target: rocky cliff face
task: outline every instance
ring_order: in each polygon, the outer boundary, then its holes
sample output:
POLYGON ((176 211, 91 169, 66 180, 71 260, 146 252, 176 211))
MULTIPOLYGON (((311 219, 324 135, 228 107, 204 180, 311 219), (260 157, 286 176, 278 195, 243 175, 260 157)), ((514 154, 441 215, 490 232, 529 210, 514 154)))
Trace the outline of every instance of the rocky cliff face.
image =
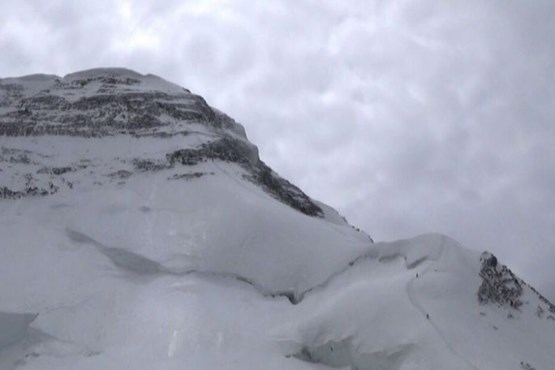
POLYGON ((500 305, 508 305, 513 308, 518 309, 522 304, 521 297, 523 293, 523 282, 514 275, 511 270, 504 265, 499 264, 497 259, 492 253, 484 252, 481 256, 480 260, 481 264, 480 277, 482 278, 482 282, 477 293, 479 302, 484 304, 491 303, 496 303, 500 305))
MULTIPOLYGON (((534 288, 515 275, 506 265, 500 264, 496 256, 488 252, 483 252, 480 259, 481 267, 479 274, 482 280, 477 295, 479 303, 483 305, 490 304, 495 304, 501 307, 507 307, 513 310, 520 312, 523 305, 530 305, 531 299, 524 294, 526 286, 530 290, 536 304, 536 315, 540 318, 544 318, 555 321, 555 306, 534 288)), ((508 313, 509 317, 513 317, 513 313, 508 313)))
MULTIPOLYGON (((0 155, 0 199, 50 195, 62 189, 70 189, 81 184, 79 173, 84 174, 96 185, 109 181, 124 182, 136 173, 166 169, 182 165, 185 169, 206 161, 221 161, 238 164, 244 171, 244 178, 258 185, 278 200, 307 215, 323 217, 323 210, 298 188, 279 176, 260 160, 256 146, 248 141, 243 127, 228 116, 209 106, 203 98, 153 75, 143 75, 124 69, 97 69, 64 76, 36 75, 0 80, 0 137, 3 137, 0 155), (11 144, 17 142, 16 137, 41 137, 45 136, 84 139, 110 138, 121 141, 122 137, 133 138, 134 142, 126 143, 125 157, 115 154, 100 161, 95 153, 72 150, 73 161, 61 165, 54 160, 56 150, 48 152, 39 146, 36 150, 23 149, 11 144), (142 150, 149 142, 141 139, 167 140, 172 143, 154 153, 142 150)), ((176 178, 195 179, 187 172, 176 178)), ((59 141, 54 146, 66 145, 59 141)))
POLYGON ((0 134, 10 136, 26 136, 51 134, 90 137, 98 137, 121 134, 129 134, 135 136, 164 136, 188 133, 187 126, 179 123, 196 121, 215 128, 240 129, 233 121, 224 115, 215 113, 207 104, 202 97, 192 94, 187 89, 181 89, 154 76, 143 76, 134 72, 120 69, 99 69, 72 74, 62 78, 55 76, 32 75, 17 79, 3 79, 0 85, 0 107, 2 108, 0 134))

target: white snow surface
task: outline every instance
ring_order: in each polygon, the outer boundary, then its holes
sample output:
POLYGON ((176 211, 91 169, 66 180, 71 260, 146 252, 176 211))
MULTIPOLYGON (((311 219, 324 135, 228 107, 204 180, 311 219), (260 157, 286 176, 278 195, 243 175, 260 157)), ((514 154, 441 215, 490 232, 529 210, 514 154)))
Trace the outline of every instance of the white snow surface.
MULTIPOLYGON (((373 243, 366 233, 355 230, 332 208, 320 202, 324 217, 309 217, 274 198, 260 186, 246 179, 244 167, 219 160, 142 172, 132 167, 136 158, 162 162, 166 153, 214 140, 217 133, 189 121, 190 133, 185 136, 135 138, 123 135, 95 138, 46 136, 30 137, 0 137, 1 152, 7 160, 1 163, 0 184, 18 190, 28 185, 25 174, 33 173, 36 187, 54 186, 59 190, 52 195, 0 200, 0 370, 195 369, 316 369, 337 368, 367 370, 468 369, 555 369, 555 313, 526 285, 520 308, 478 304, 476 293, 480 284, 480 252, 469 250, 444 235, 433 234, 387 243, 373 243), (40 169, 71 166, 72 170, 57 176, 40 169)), ((66 82, 105 74, 142 81, 131 88, 182 89, 156 77, 122 69, 99 69, 65 76, 66 82)), ((1 82, 23 84, 28 93, 42 91, 60 77, 36 75, 1 82)), ((86 93, 98 94, 91 82, 86 93)))
MULTIPOLYGON (((324 369, 327 365, 363 369, 519 369, 522 360, 539 369, 549 369, 555 361, 551 348, 555 331, 554 321, 536 316, 537 297, 529 291, 520 313, 503 307, 478 305, 477 298, 479 254, 442 235, 426 235, 400 242, 368 244, 347 230, 333 226, 325 231, 324 222, 301 215, 284 214, 289 210, 273 200, 265 205, 264 196, 249 190, 247 199, 239 200, 227 192, 207 204, 208 192, 198 198, 204 210, 193 216, 187 209, 200 209, 188 198, 179 209, 161 194, 185 195, 175 189, 140 195, 145 188, 155 189, 139 182, 132 191, 100 190, 76 198, 57 196, 22 200, 10 207, 3 206, 0 227, 3 238, 0 259, 0 312, 26 312, 38 314, 28 332, 0 350, 1 369, 324 369), (285 298, 264 293, 292 285, 314 288, 295 306, 285 298), (294 356, 307 348, 313 349, 312 363, 294 356), (256 286, 234 278, 247 276, 256 286), (224 208, 232 206, 238 211, 230 215, 224 208), (339 238, 343 234, 343 245, 333 245, 339 238), (244 205, 249 201, 255 204, 254 210, 244 205), (88 233, 72 235, 69 229, 88 233), (175 273, 155 269, 160 265, 175 273), (216 206, 229 197, 225 207, 216 206), (198 272, 180 274, 190 268, 198 272), (136 256, 148 258, 150 265, 136 256)), ((218 183, 208 178, 199 187, 211 193, 218 183)))

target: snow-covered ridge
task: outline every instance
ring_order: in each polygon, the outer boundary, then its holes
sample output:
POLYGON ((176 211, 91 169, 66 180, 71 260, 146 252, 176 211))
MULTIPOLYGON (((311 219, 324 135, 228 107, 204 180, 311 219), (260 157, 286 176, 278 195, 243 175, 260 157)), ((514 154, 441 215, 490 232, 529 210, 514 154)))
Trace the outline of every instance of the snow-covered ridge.
POLYGON ((350 263, 346 268, 330 277, 326 284, 310 291, 301 303, 303 315, 298 321, 286 325, 277 332, 292 357, 311 363, 323 364, 335 368, 366 369, 434 369, 438 368, 459 369, 531 369, 550 368, 554 357, 545 349, 554 342, 555 326, 552 304, 531 287, 495 260, 495 267, 490 263, 492 255, 484 252, 481 257, 477 252, 465 248, 451 238, 436 233, 389 243, 377 243, 366 253, 350 263), (496 291, 507 292, 501 285, 518 280, 521 284, 519 304, 484 299, 484 268, 497 270, 494 284, 496 291), (435 340, 423 340, 428 335, 434 336, 435 340))

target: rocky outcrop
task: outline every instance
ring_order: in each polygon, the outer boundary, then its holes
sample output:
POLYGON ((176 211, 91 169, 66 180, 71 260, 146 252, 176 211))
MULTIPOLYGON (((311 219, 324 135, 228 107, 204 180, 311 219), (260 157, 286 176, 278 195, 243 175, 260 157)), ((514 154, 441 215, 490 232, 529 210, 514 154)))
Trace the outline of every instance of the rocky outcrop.
POLYGON ((323 213, 322 209, 317 205, 305 194, 297 187, 279 176, 274 172, 267 165, 262 162, 260 162, 258 167, 253 172, 252 176, 248 178, 260 186, 265 190, 284 203, 308 215, 322 217, 323 213))
POLYGON ((200 145, 198 148, 190 149, 181 149, 165 155, 170 165, 178 163, 184 165, 194 165, 209 160, 218 160, 236 163, 248 167, 256 167, 259 161, 258 152, 255 146, 246 142, 246 141, 224 137, 224 138, 200 145))
POLYGON ((9 136, 66 135, 89 137, 100 137, 121 134, 128 134, 138 136, 148 135, 187 134, 186 126, 174 124, 197 122, 217 128, 231 128, 235 123, 232 119, 212 109, 201 96, 191 94, 188 90, 171 85, 171 89, 159 88, 164 84, 171 84, 155 76, 142 76, 132 71, 103 69, 96 71, 86 71, 61 78, 56 76, 30 76, 19 79, 8 79, 0 80, 0 113, 0 135, 9 136), (31 92, 26 87, 35 82, 31 92))
POLYGON ((507 305, 513 308, 518 309, 522 304, 521 298, 523 291, 523 282, 514 275, 513 272, 504 265, 500 265, 496 257, 492 254, 488 252, 483 252, 480 259, 481 264, 480 277, 482 278, 482 282, 477 292, 478 300, 481 304, 496 303, 503 306, 507 305))
POLYGON ((544 318, 555 321, 555 306, 546 298, 542 295, 533 287, 518 277, 508 268, 504 265, 500 264, 495 256, 488 252, 483 252, 480 259, 481 265, 480 275, 482 282, 477 293, 478 300, 480 304, 488 304, 493 303, 500 306, 504 306, 519 310, 523 303, 529 304, 529 301, 523 302, 524 287, 528 287, 537 298, 537 305, 534 313, 540 318, 544 318))
POLYGON ((263 162, 258 158, 258 150, 254 145, 242 140, 227 137, 222 139, 205 144, 195 149, 183 149, 167 154, 168 164, 172 166, 178 164, 190 166, 209 160, 217 160, 235 163, 246 169, 248 174, 244 177, 260 186, 266 191, 282 202, 310 216, 323 216, 323 212, 319 206, 314 203, 311 199, 298 188, 286 180, 280 177, 274 172, 263 162))
MULTIPOLYGON (((9 79, 0 79, 0 136, 27 137, 65 136, 83 138, 96 138, 128 136, 138 139, 165 139, 194 135, 193 141, 189 140, 182 148, 168 151, 164 158, 147 156, 140 152, 132 159, 113 158, 110 164, 103 164, 109 170, 101 176, 123 183, 135 174, 175 169, 179 166, 194 166, 209 161, 217 161, 233 163, 245 170, 244 178, 256 184, 278 200, 310 216, 323 216, 323 210, 298 188, 272 171, 259 157, 257 147, 248 141, 243 127, 225 114, 209 106, 203 98, 155 76, 143 75, 125 69, 100 69, 75 73, 64 77, 40 75, 9 79)), ((73 165, 53 165, 38 153, 24 152, 2 146, 0 154, 0 162, 21 166, 11 172, 14 177, 30 177, 32 181, 13 188, 14 179, 8 183, 0 183, 0 198, 17 198, 34 195, 50 195, 58 190, 53 184, 73 188, 74 182, 80 176, 72 176, 87 167, 87 176, 93 176, 102 166, 86 157, 80 159, 89 161, 86 167, 73 165)), ((196 179, 200 176, 170 176, 171 179, 196 179)), ((96 178, 93 183, 100 186, 104 180, 96 178)))

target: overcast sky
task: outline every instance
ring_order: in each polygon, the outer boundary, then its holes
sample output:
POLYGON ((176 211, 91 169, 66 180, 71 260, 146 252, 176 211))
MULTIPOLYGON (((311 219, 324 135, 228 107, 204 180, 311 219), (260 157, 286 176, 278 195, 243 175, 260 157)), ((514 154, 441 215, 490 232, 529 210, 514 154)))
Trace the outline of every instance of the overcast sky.
POLYGON ((331 205, 379 241, 408 237, 427 232, 442 232, 475 249, 488 250, 555 301, 555 2, 548 0, 373 1, 291 0, 278 1, 88 0, 0 0, 0 77, 39 73, 63 74, 89 68, 119 66, 159 75, 194 91, 244 125, 251 140, 258 145, 263 160, 310 195, 331 205))

